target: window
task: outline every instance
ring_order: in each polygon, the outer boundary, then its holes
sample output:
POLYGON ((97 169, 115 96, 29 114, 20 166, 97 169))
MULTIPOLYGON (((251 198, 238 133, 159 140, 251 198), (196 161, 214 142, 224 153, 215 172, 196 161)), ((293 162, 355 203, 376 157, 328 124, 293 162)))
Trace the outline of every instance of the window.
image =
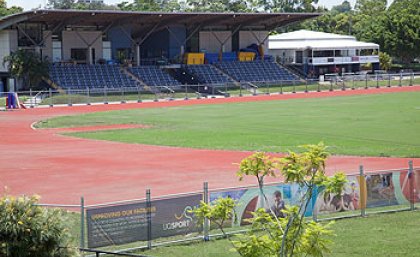
POLYGON ((71 49, 71 59, 78 61, 86 61, 87 59, 87 49, 85 48, 81 48, 83 49, 71 49))

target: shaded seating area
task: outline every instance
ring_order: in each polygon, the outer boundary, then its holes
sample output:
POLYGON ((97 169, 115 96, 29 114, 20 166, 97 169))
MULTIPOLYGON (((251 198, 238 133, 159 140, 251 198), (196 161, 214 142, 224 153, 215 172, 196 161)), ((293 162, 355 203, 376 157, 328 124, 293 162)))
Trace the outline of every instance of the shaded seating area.
POLYGON ((142 81, 147 85, 153 87, 168 87, 174 90, 180 89, 181 83, 175 79, 170 75, 166 72, 157 66, 141 66, 139 67, 133 67, 128 69, 130 72, 142 81))
POLYGON ((187 65, 185 66, 185 70, 191 75, 195 77, 197 81, 201 84, 220 84, 229 83, 233 82, 233 80, 224 74, 215 67, 209 64, 204 64, 202 65, 187 65))
POLYGON ((273 62, 267 61, 261 61, 257 61, 245 62, 223 62, 215 64, 227 74, 236 80, 242 82, 264 82, 287 81, 297 81, 299 78, 290 72, 286 69, 273 62))
POLYGON ((119 66, 113 65, 67 65, 55 64, 50 67, 50 79, 56 84, 64 89, 84 90, 88 88, 91 89, 102 89, 106 87, 110 89, 125 88, 136 88, 138 83, 122 72, 119 66))

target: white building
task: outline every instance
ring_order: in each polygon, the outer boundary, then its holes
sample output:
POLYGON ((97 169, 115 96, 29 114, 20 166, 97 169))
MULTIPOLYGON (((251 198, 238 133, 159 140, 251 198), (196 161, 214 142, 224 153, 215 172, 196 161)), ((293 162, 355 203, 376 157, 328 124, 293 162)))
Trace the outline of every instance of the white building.
POLYGON ((379 44, 358 41, 352 36, 302 30, 297 31, 270 36, 268 42, 269 54, 275 56, 278 61, 286 65, 291 65, 302 70, 304 74, 316 76, 331 73, 340 73, 357 72, 361 70, 361 65, 371 62, 373 70, 379 69, 379 59, 378 55, 379 49, 379 44))
POLYGON ((78 3, 82 3, 89 4, 98 3, 102 4, 105 2, 102 0, 78 0, 78 3))

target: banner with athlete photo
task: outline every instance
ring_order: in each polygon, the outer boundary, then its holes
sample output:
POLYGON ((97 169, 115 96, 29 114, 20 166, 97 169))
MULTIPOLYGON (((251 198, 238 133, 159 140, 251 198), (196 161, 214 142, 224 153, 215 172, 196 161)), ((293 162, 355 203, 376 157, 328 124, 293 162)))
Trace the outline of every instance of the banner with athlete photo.
MULTIPOLYGON (((396 187, 400 189, 399 184, 400 172, 394 173, 369 174, 365 176, 366 181, 367 193, 367 208, 382 207, 387 206, 398 205, 399 203, 396 196, 395 191, 396 187)), ((405 199, 400 199, 401 201, 405 199)))
POLYGON ((400 192, 397 188, 396 192, 398 202, 401 202, 401 198, 403 198, 410 202, 415 203, 419 203, 420 201, 420 169, 414 169, 412 174, 410 176, 408 171, 403 171, 399 172, 400 176, 399 177, 399 183, 401 188, 400 192))
MULTIPOLYGON (((259 188, 248 188, 234 189, 227 191, 223 191, 211 192, 209 198, 210 202, 217 200, 219 198, 224 198, 228 197, 234 199, 238 205, 235 208, 236 220, 232 220, 232 225, 237 226, 249 224, 246 219, 252 218, 252 212, 255 212, 259 208, 263 208, 268 212, 273 213, 279 217, 283 217, 284 215, 283 209, 288 208, 286 206, 299 205, 299 201, 302 195, 306 192, 305 188, 301 188, 296 184, 281 184, 275 185, 265 186, 263 191, 265 196, 261 195, 259 188)), ((309 205, 305 214, 307 216, 311 216, 314 202, 315 204, 315 196, 309 205)))
POLYGON ((315 206, 314 211, 316 215, 340 212, 351 211, 355 210, 360 209, 360 194, 359 177, 353 176, 347 176, 348 182, 347 184, 346 182, 343 192, 341 196, 335 194, 329 193, 324 193, 320 191, 317 198, 315 206))

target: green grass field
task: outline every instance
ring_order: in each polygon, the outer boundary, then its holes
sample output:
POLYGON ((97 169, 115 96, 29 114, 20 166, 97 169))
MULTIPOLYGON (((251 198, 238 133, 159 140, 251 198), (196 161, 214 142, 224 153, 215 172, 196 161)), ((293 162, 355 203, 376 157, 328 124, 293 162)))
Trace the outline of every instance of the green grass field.
POLYGON ((144 109, 95 113, 77 116, 61 117, 39 123, 38 127, 61 127, 115 124, 145 124, 153 126, 147 129, 134 129, 81 133, 75 133, 72 135, 85 138, 133 143, 215 149, 248 150, 260 150, 272 152, 284 152, 289 149, 294 150, 299 145, 323 141, 331 147, 330 151, 335 154, 374 156, 387 156, 420 157, 420 92, 413 93, 401 93, 342 97, 305 99, 212 105, 199 105, 183 107, 144 109))
MULTIPOLYGON (((336 236, 331 239, 335 242, 331 247, 332 253, 327 255, 329 257, 358 257, 362 256, 377 257, 392 257, 396 256, 415 257, 420 255, 420 246, 419 242, 420 238, 419 228, 420 212, 417 211, 413 212, 404 212, 389 214, 372 215, 366 218, 355 218, 336 221, 332 228, 335 232, 336 236)), ((215 240, 205 243, 200 242, 183 245, 157 248, 141 254, 157 257, 162 257, 166 256, 177 257, 238 257, 238 253, 230 251, 232 247, 227 240, 215 240)))

